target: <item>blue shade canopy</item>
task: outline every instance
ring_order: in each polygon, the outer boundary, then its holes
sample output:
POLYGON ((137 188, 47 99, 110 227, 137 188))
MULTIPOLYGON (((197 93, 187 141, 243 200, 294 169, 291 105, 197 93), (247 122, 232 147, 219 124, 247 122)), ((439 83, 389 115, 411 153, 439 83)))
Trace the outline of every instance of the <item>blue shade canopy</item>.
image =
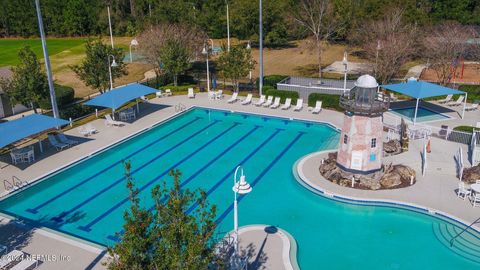
POLYGON ((155 93, 157 90, 138 83, 131 84, 112 89, 112 90, 96 97, 89 101, 83 104, 93 106, 107 107, 113 109, 117 109, 126 103, 134 99, 150 94, 155 93))
POLYGON ((32 135, 37 134, 41 132, 46 130, 64 125, 69 124, 69 122, 65 120, 61 119, 57 119, 49 116, 38 114, 33 114, 15 120, 9 121, 5 123, 0 124, 0 148, 1 148, 15 142, 32 135))
POLYGON ((431 83, 422 81, 409 81, 405 83, 392 84, 388 85, 381 85, 382 88, 393 91, 418 99, 420 99, 437 96, 442 96, 452 94, 465 94, 465 92, 446 87, 431 83))

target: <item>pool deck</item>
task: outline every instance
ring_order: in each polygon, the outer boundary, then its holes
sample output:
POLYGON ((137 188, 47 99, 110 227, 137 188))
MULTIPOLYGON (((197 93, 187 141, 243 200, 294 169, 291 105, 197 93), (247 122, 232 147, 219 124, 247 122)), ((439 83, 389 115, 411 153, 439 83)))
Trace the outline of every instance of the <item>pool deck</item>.
MULTIPOLYGON (((176 114, 175 105, 181 103, 187 107, 198 106, 291 118, 327 122, 340 128, 343 121, 343 114, 338 112, 324 109, 319 115, 312 115, 305 106, 301 112, 295 112, 291 109, 287 111, 278 109, 272 109, 250 105, 245 106, 237 102, 233 104, 227 104, 228 96, 220 100, 208 100, 206 93, 200 93, 193 99, 189 99, 184 96, 177 96, 151 99, 149 103, 141 104, 140 115, 137 120, 122 127, 105 127, 103 119, 94 120, 92 124, 99 132, 91 137, 85 138, 80 135, 77 127, 64 133, 82 142, 77 146, 58 152, 44 144, 45 151, 41 156, 36 148, 37 160, 33 164, 15 166, 11 165, 9 155, 0 156, 0 180, 10 179, 14 176, 23 181, 31 182, 100 150, 131 136, 136 133, 171 117, 176 114)), ((453 155, 458 148, 459 144, 439 140, 434 138, 432 142, 432 152, 426 177, 419 177, 419 182, 412 187, 401 190, 379 191, 372 193, 340 187, 319 178, 318 167, 320 156, 315 154, 306 162, 304 170, 309 179, 321 187, 336 193, 354 197, 381 198, 389 198, 393 200, 402 200, 440 210, 468 221, 480 216, 480 208, 473 209, 468 203, 457 198, 454 192, 457 186, 458 181, 455 176, 453 155)), ((7 236, 15 241, 4 241, 5 238, 0 238, 0 243, 6 243, 9 249, 16 248, 35 254, 59 254, 71 256, 72 260, 68 264, 70 269, 104 269, 105 254, 102 249, 96 248, 42 229, 14 225, 15 222, 1 217, 0 229, 1 235, 7 236), (23 239, 21 243, 17 243, 19 239, 23 239)), ((415 141, 409 152, 395 157, 396 162, 402 163, 412 166, 419 172, 421 141, 415 141)), ((263 250, 270 260, 274 261, 281 260, 278 256, 278 246, 267 243, 263 250)), ((465 120, 455 121, 455 125, 464 124, 472 125, 480 116, 480 112, 467 112, 465 120)), ((45 262, 37 269, 66 269, 66 265, 59 262, 45 262)), ((266 237, 249 232, 244 243, 251 241, 257 244, 266 237)), ((0 194, 6 195, 4 187, 0 185, 0 194)), ((273 237, 268 236, 269 241, 275 242, 273 237)))

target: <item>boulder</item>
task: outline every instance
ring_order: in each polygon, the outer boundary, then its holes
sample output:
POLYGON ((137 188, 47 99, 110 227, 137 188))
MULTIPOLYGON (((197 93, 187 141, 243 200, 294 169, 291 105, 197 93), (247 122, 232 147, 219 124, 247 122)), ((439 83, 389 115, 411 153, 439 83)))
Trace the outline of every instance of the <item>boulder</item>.
POLYGON ((480 180, 480 163, 479 165, 469 168, 465 168, 463 171, 463 175, 462 177, 463 181, 469 184, 473 184, 474 183, 478 180, 480 180))
POLYGON ((380 181, 380 185, 385 188, 392 188, 397 186, 401 184, 402 183, 400 174, 393 172, 392 172, 384 175, 380 181))
POLYGON ((400 153, 401 151, 401 145, 399 140, 391 140, 383 144, 383 149, 385 152, 390 154, 395 153, 400 153))

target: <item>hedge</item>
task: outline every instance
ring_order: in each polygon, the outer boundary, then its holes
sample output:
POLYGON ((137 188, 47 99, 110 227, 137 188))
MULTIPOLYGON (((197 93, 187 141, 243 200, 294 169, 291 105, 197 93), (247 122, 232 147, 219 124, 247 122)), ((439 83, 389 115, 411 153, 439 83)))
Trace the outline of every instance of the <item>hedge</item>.
POLYGON ((188 88, 194 88, 194 89, 198 86, 194 84, 180 85, 174 86, 173 84, 169 84, 161 87, 159 88, 163 90, 169 89, 173 92, 171 93, 178 92, 187 92, 188 90, 188 88))
POLYGON ((464 91, 468 93, 468 101, 471 102, 475 101, 476 100, 480 100, 480 86, 478 85, 460 85, 459 88, 460 91, 464 91))
POLYGON ((315 106, 317 100, 321 100, 322 102, 322 108, 328 108, 343 112, 344 110, 345 109, 341 108, 339 104, 340 96, 338 95, 323 94, 317 93, 313 93, 309 95, 308 100, 308 106, 313 107, 315 106))
POLYGON ((280 97, 281 99, 280 103, 285 103, 285 101, 287 98, 291 98, 292 100, 292 104, 296 104, 297 100, 299 97, 299 96, 298 92, 292 91, 287 91, 277 90, 270 87, 264 89, 264 93, 268 96, 280 97))
MULTIPOLYGON (((277 87, 277 83, 288 77, 289 76, 281 75, 269 75, 263 77, 263 87, 268 86, 272 87, 276 89, 277 87)), ((259 81, 257 78, 256 82, 257 90, 259 87, 259 81)))
POLYGON ((79 118, 86 115, 93 113, 95 110, 95 108, 91 106, 85 106, 81 104, 75 104, 66 108, 60 109, 60 118, 67 120, 70 118, 75 119, 79 118))
MULTIPOLYGON (((56 84, 54 86, 55 90, 57 105, 59 107, 61 107, 71 103, 74 101, 74 89, 70 87, 56 84)), ((38 104, 40 108, 48 110, 51 109, 51 105, 50 98, 45 98, 47 99, 41 100, 38 104)))
POLYGON ((454 128, 454 130, 464 132, 471 133, 474 131, 472 130, 480 131, 480 129, 479 128, 475 128, 471 126, 458 126, 454 128))

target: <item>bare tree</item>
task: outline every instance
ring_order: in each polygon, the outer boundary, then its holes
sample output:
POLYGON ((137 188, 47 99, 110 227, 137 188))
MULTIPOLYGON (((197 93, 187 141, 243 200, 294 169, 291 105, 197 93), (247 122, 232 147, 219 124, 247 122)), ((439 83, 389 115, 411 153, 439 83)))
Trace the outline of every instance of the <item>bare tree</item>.
POLYGON ((467 41, 475 37, 475 31, 470 27, 461 25, 456 22, 448 22, 433 27, 427 31, 423 41, 423 56, 428 59, 430 66, 435 72, 439 83, 445 85, 450 82, 452 75, 452 66, 457 59, 463 56, 468 49, 473 46, 467 41))
POLYGON ((207 37, 202 31, 190 26, 175 24, 166 24, 162 25, 154 26, 152 28, 143 32, 139 37, 139 48, 147 61, 153 65, 157 78, 163 73, 173 75, 175 86, 177 82, 177 75, 182 72, 188 69, 194 60, 196 56, 201 50, 207 37))
POLYGON ((307 29, 313 36, 317 55, 318 67, 318 75, 321 80, 322 77, 322 70, 321 65, 323 45, 327 43, 331 36, 336 32, 340 25, 339 21, 335 15, 332 2, 329 0, 298 0, 298 6, 293 13, 294 20, 307 29))
POLYGON ((413 25, 407 24, 403 22, 403 10, 396 9, 386 15, 383 19, 375 21, 366 21, 353 35, 353 39, 362 47, 365 52, 367 57, 374 64, 374 76, 382 83, 388 83, 399 71, 402 65, 412 57, 416 51, 416 40, 417 28, 413 25))

